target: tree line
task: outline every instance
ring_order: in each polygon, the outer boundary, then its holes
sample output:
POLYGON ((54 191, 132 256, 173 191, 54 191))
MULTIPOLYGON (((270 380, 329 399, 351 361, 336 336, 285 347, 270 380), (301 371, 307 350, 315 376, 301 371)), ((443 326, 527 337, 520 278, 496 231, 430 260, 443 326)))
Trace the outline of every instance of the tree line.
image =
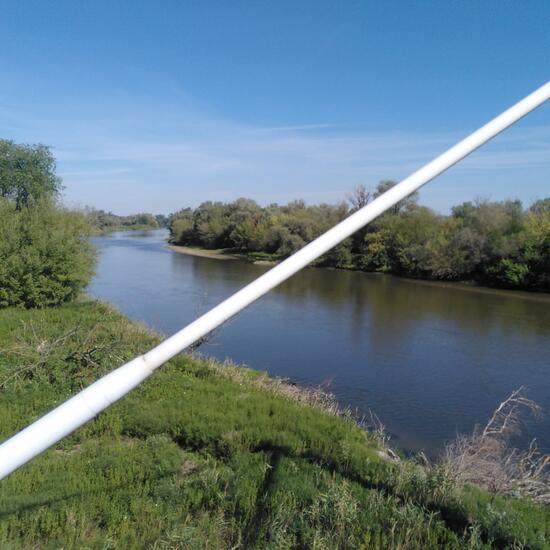
MULTIPOLYGON (((281 259, 288 256, 353 212, 364 206, 394 185, 393 181, 383 181, 372 191, 360 185, 347 200, 335 205, 323 204, 309 206, 303 201, 294 201, 286 205, 271 204, 264 207, 249 199, 238 199, 230 203, 206 202, 195 209, 185 208, 167 217, 145 213, 123 216, 100 210, 88 209, 81 213, 63 207, 60 200, 62 184, 56 173, 56 161, 49 148, 42 145, 24 145, 0 139, 0 306, 42 307, 61 303, 74 298, 86 287, 93 273, 95 261, 95 250, 88 237, 95 232, 119 229, 169 227, 171 243, 214 249, 223 248, 241 252, 253 258, 281 259)), ((466 202, 453 208, 448 216, 419 205, 416 193, 394 206, 390 210, 319 259, 316 265, 396 274, 426 279, 474 281, 493 286, 550 291, 550 198, 538 200, 526 209, 518 200, 466 202)))
POLYGON ((143 229, 156 229, 166 227, 168 220, 167 216, 160 214, 154 215, 150 213, 142 213, 132 214, 124 216, 115 214, 109 211, 87 207, 84 210, 89 223, 100 233, 105 233, 118 230, 143 229))
MULTIPOLYGON (((452 208, 450 215, 442 215, 418 203, 418 195, 414 194, 395 206, 317 261, 316 265, 375 272, 389 273, 416 278, 456 281, 473 281, 485 285, 519 289, 550 290, 550 198, 538 200, 526 209, 519 200, 466 202, 452 208)), ((360 185, 347 200, 335 205, 323 204, 311 206, 300 200, 284 205, 273 204, 263 207, 252 200, 241 198, 229 203, 205 202, 195 209, 185 208, 171 215, 169 219, 170 239, 173 244, 202 247, 208 249, 230 249, 257 258, 281 259, 288 256, 350 214, 367 204, 394 185, 394 181, 383 181, 373 190, 360 185)))

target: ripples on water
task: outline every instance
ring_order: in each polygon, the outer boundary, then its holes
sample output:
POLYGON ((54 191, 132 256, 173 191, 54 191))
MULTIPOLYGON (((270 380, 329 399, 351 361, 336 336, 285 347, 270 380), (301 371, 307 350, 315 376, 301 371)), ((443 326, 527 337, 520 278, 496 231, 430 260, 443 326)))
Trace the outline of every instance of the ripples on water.
MULTIPOLYGON (((383 275, 307 268, 226 324, 212 343, 200 351, 221 359, 228 357, 262 371, 310 384, 328 384, 341 403, 365 412, 369 407, 379 416, 402 449, 424 449, 433 454, 458 432, 470 431, 476 423, 483 423, 498 403, 521 385, 527 385, 530 397, 542 405, 548 416, 541 423, 527 423, 526 438, 537 436, 541 449, 550 450, 550 297, 531 294, 479 290, 464 287, 411 281, 383 275)), ((240 261, 220 261, 175 253, 165 248, 166 231, 117 233, 93 239, 101 252, 97 275, 89 289, 91 295, 110 301, 126 314, 169 335, 268 269, 240 261)))

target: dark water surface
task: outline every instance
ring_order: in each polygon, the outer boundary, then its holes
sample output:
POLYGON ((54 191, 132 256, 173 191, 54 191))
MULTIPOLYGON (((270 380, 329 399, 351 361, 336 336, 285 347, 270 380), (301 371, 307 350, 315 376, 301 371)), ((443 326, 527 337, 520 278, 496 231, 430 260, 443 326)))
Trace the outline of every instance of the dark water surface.
MULTIPOLYGON (((458 432, 470 431, 476 423, 484 423, 496 405, 522 384, 528 386, 529 396, 543 406, 547 416, 539 423, 527 423, 526 437, 537 437, 542 450, 550 451, 550 296, 492 291, 411 281, 383 275, 308 268, 227 323, 212 343, 202 348, 201 352, 222 359, 227 357, 254 368, 310 384, 327 384, 342 404, 376 412, 401 448, 436 452, 458 432)), ((89 289, 91 295, 109 301, 129 316, 169 335, 267 270, 269 268, 238 261, 223 261, 177 254, 165 248, 165 230, 146 233, 117 233, 93 239, 101 252, 97 275, 89 289)))

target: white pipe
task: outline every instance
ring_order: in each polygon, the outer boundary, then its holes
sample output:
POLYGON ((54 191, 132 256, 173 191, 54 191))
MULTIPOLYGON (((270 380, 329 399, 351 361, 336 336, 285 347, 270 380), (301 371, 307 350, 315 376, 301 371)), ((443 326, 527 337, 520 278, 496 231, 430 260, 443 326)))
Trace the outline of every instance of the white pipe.
POLYGON ((550 81, 398 184, 372 202, 356 212, 199 318, 145 354, 136 358, 97 381, 75 396, 8 440, 0 446, 0 480, 94 417, 100 412, 132 390, 164 363, 207 334, 266 293, 403 199, 471 153, 550 98, 550 81))

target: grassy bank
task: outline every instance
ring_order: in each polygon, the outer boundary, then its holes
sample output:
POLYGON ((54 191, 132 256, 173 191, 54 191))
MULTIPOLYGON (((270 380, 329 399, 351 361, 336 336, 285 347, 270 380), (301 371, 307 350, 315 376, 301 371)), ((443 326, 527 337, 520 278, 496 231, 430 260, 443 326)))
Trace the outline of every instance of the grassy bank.
MULTIPOLYGON (((0 548, 420 548, 511 547, 548 548, 550 539, 550 511, 522 500, 508 500, 476 490, 454 488, 442 470, 423 468, 408 461, 391 461, 383 452, 377 440, 344 416, 337 415, 330 400, 316 393, 304 391, 246 369, 180 355, 123 400, 63 442, 0 483, 0 548)), ((7 309, 0 311, 0 437, 5 438, 125 360, 148 349, 159 338, 101 303, 86 301, 53 309, 35 310, 7 309)))

